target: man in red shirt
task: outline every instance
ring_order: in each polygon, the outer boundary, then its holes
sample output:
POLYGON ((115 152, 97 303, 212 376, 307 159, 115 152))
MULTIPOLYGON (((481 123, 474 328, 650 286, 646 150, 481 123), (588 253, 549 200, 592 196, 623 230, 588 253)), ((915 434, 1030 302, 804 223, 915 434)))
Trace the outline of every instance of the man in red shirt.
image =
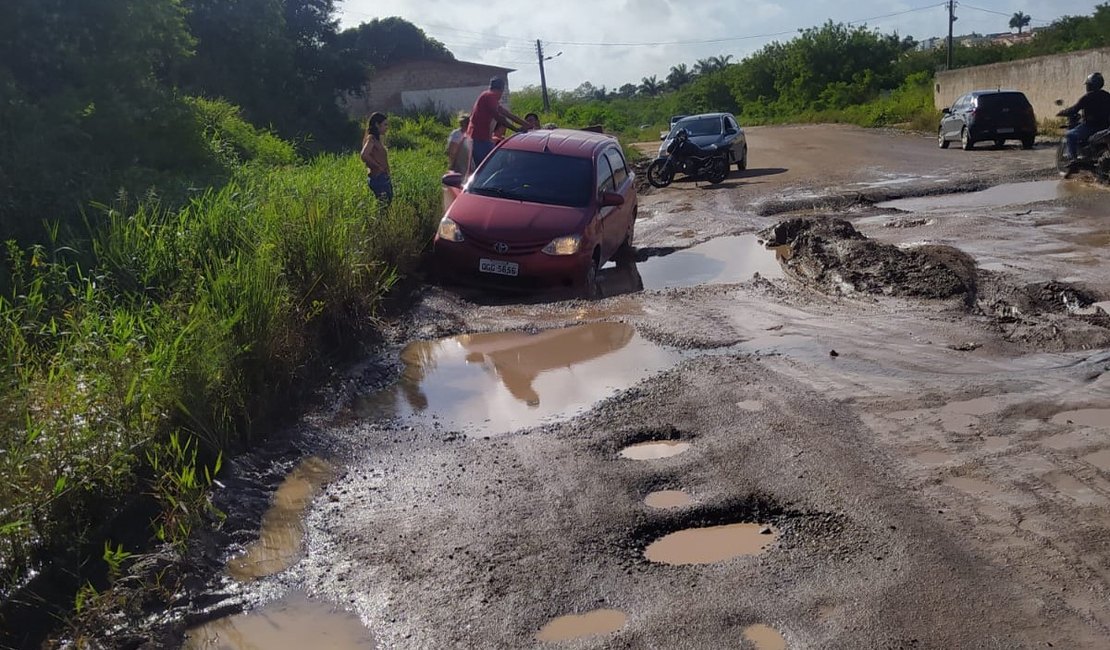
POLYGON ((498 125, 517 130, 526 130, 526 122, 513 114, 500 103, 504 90, 504 80, 496 77, 490 80, 489 89, 480 94, 473 106, 467 133, 472 143, 473 168, 476 168, 494 147, 492 136, 493 129, 498 125))

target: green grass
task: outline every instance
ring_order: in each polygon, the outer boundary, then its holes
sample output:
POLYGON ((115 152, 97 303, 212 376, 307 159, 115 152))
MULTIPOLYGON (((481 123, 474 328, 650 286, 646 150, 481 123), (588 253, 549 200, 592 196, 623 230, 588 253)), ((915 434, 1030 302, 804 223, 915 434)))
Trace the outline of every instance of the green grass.
MULTIPOLYGON (((152 197, 141 201, 120 199, 89 214, 86 237, 26 248, 8 244, 6 289, 0 297, 0 455, 0 593, 54 555, 82 547, 96 528, 137 494, 151 494, 163 509, 152 530, 168 541, 186 540, 202 509, 186 509, 194 519, 175 514, 185 496, 203 493, 205 469, 213 470, 217 451, 247 448, 312 385, 328 357, 356 349, 374 327, 383 300, 403 277, 414 272, 440 218, 445 126, 394 119, 407 144, 390 152, 397 197, 387 209, 379 206, 366 186, 364 166, 354 153, 298 162, 289 147, 269 135, 218 128, 220 145, 234 171, 226 184, 203 192, 179 207, 165 207, 152 197)), ((214 124, 230 118, 208 106, 214 124)))

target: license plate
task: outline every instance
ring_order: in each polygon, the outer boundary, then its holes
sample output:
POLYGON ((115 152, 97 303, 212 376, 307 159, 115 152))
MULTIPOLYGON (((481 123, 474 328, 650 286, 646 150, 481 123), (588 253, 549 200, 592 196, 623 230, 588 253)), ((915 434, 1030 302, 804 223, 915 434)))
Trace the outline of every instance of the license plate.
POLYGON ((479 268, 480 272, 511 276, 517 276, 519 271, 519 264, 515 262, 496 260, 481 258, 479 264, 479 268))
POLYGON ((996 129, 997 134, 998 133, 1012 133, 1014 132, 1014 128, 1010 127, 1005 127, 996 129))

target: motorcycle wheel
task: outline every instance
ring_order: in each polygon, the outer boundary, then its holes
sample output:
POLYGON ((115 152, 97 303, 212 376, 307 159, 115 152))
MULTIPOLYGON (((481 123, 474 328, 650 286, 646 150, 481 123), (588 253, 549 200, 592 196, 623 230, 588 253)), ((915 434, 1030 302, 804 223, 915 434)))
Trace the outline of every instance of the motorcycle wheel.
POLYGON ((706 177, 707 181, 712 184, 716 184, 722 182, 727 178, 729 171, 729 164, 726 158, 720 157, 716 157, 710 164, 706 177))
POLYGON ((1099 180, 1105 183, 1110 183, 1110 151, 1106 151, 1099 159, 1095 168, 1096 174, 1099 180))
POLYGON ((1068 160, 1066 154, 1067 152, 1066 141, 1062 138, 1058 145, 1056 155, 1056 167, 1059 172, 1066 172, 1068 168, 1068 160))
POLYGON ((660 160, 656 160, 651 163, 647 169, 647 177, 649 184, 654 187, 661 188, 668 186, 673 181, 674 175, 674 171, 672 166, 668 165, 666 161, 660 160))

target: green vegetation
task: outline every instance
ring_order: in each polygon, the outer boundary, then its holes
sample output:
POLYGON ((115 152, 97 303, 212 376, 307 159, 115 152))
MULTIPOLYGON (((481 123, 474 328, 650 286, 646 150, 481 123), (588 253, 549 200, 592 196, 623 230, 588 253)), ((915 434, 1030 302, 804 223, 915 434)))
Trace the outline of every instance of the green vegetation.
MULTIPOLYGON (((512 109, 519 114, 535 110, 543 120, 563 124, 598 124, 629 139, 653 139, 667 126, 669 115, 719 111, 734 112, 744 125, 802 122, 844 122, 867 126, 898 126, 933 131, 940 117, 933 106, 932 75, 944 66, 945 50, 918 50, 913 40, 869 29, 832 23, 804 30, 787 43, 773 42, 739 62, 731 63, 728 55, 699 60, 692 67, 682 62, 671 67, 663 82, 656 75, 610 90, 585 82, 573 91, 551 93, 551 110, 542 114, 542 99, 538 88, 519 89, 511 94, 512 109)), ((1100 4, 1091 16, 1065 17, 1037 33, 1036 37, 1018 45, 956 46, 954 60, 958 66, 965 67, 1110 45, 1110 4, 1100 4)))

